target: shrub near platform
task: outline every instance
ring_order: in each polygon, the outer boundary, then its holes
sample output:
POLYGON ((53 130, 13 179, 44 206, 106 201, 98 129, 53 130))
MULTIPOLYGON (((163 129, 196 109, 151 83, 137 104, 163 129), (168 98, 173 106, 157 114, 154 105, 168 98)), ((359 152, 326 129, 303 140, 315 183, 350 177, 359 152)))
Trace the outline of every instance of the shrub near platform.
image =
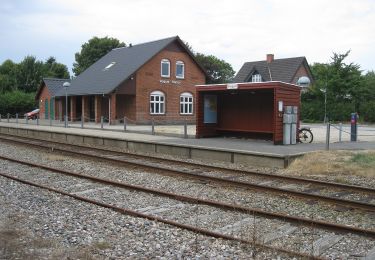
POLYGON ((36 108, 35 94, 33 93, 27 93, 20 91, 13 91, 11 92, 6 92, 0 95, 0 113, 3 117, 7 114, 15 115, 17 112, 20 116, 21 115, 32 110, 36 108))

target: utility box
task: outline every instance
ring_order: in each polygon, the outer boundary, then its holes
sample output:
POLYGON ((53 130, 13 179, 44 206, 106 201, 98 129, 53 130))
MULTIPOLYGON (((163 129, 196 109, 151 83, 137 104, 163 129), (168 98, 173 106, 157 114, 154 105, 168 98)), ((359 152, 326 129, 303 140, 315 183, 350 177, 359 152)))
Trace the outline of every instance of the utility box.
POLYGON ((284 115, 283 116, 283 143, 284 145, 288 145, 291 144, 291 125, 293 120, 292 107, 293 106, 286 106, 284 115))
POLYGON ((296 144, 297 127, 298 117, 298 107, 296 106, 286 106, 284 115, 283 116, 283 144, 286 145, 292 144, 296 144))

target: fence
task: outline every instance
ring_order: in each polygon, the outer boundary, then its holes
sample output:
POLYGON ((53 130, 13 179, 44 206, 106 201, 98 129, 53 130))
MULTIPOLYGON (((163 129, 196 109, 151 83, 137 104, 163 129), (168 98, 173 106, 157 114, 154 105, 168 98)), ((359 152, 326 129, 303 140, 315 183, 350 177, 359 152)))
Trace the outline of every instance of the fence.
POLYGON ((171 124, 161 120, 152 119, 150 123, 138 124, 135 121, 125 117, 120 120, 116 120, 114 124, 109 124, 107 117, 101 117, 99 123, 95 123, 95 118, 84 117, 74 118, 69 117, 65 126, 65 120, 58 119, 52 120, 51 118, 47 119, 40 119, 38 115, 30 119, 26 115, 12 114, 8 114, 4 116, 0 114, 0 122, 14 123, 19 124, 29 124, 45 126, 64 127, 74 128, 106 130, 126 132, 169 136, 183 138, 191 138, 195 136, 195 125, 188 124, 187 120, 179 124, 171 124))
MULTIPOLYGON (((326 124, 325 135, 326 150, 329 150, 330 143, 337 142, 342 142, 351 141, 353 136, 353 134, 351 131, 351 125, 345 125, 341 123, 337 124, 332 124, 329 122, 326 124)), ((369 127, 365 128, 358 125, 357 132, 356 136, 358 141, 375 141, 375 127, 369 127)), ((314 131, 320 131, 315 129, 314 131)), ((314 136, 315 138, 315 134, 314 132, 314 136)))

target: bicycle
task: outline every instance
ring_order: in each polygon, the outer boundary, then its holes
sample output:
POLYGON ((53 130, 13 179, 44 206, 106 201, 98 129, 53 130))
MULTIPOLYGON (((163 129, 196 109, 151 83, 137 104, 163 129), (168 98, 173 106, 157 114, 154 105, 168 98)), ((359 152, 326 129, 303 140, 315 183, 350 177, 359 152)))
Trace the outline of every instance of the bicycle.
POLYGON ((313 139, 313 134, 310 128, 305 127, 298 129, 298 142, 301 143, 312 143, 313 139))

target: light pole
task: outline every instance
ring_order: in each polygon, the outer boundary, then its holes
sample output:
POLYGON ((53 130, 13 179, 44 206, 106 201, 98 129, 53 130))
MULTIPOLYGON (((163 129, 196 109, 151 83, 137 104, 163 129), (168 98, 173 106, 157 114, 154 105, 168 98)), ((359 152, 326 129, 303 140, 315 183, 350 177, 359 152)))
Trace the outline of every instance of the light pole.
POLYGON ((65 121, 64 119, 65 124, 65 128, 69 127, 68 126, 68 101, 67 90, 69 86, 70 88, 70 84, 69 82, 65 82, 64 81, 63 86, 65 89, 65 95, 66 99, 65 103, 66 101, 65 108, 66 108, 65 111, 65 121))

